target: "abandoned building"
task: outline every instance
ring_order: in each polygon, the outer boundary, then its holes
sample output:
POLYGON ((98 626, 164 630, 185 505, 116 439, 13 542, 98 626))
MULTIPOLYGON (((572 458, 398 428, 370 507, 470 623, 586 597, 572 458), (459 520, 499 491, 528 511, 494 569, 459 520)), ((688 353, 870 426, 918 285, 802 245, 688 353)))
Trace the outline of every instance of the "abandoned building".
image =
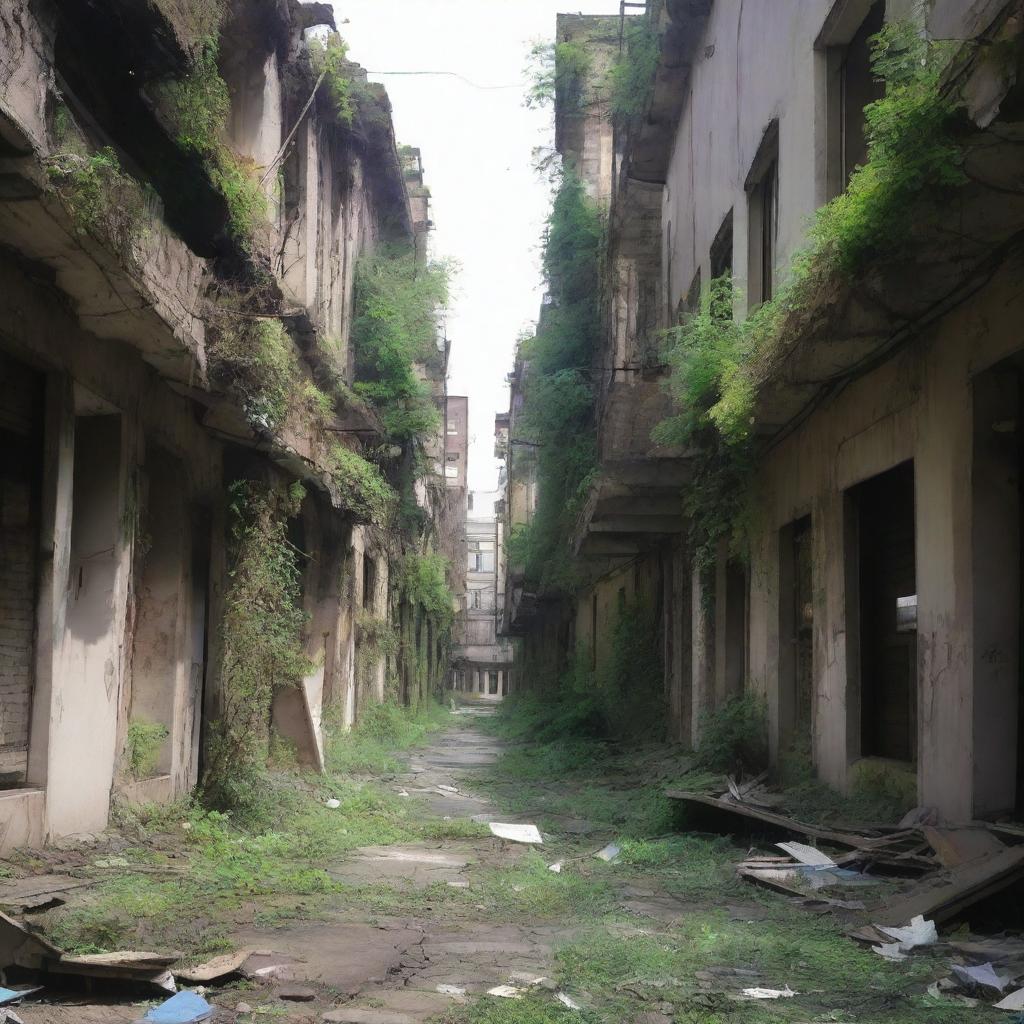
POLYGON ((344 57, 329 4, 234 2, 226 5, 34 0, 0 10, 0 567, 0 849, 105 828, 112 800, 162 802, 186 793, 203 778, 208 738, 224 719, 231 682, 233 589, 246 581, 231 552, 238 542, 240 494, 261 494, 270 533, 295 554, 304 674, 273 689, 273 728, 308 766, 322 766, 326 727, 346 728, 386 693, 412 703, 440 684, 448 669, 448 627, 402 584, 412 560, 434 553, 454 560, 460 537, 444 475, 447 343, 440 336, 415 355, 413 371, 438 414, 424 436, 393 436, 374 402, 357 393, 364 366, 352 338, 361 259, 425 259, 428 200, 417 151, 397 148, 386 94, 344 57), (395 491, 407 485, 416 513, 397 517, 395 491), (295 504, 287 514, 278 498, 287 488, 295 504), (154 748, 141 757, 140 735, 154 748))
MULTIPOLYGON (((1024 152, 1020 145, 1021 14, 1018 3, 873 0, 732 3, 666 1, 638 16, 655 42, 651 87, 640 110, 615 115, 600 72, 631 38, 618 19, 559 18, 558 43, 582 42, 594 56, 581 81, 556 77, 556 134, 562 159, 607 214, 598 342, 592 351, 596 465, 569 543, 581 581, 575 590, 540 585, 510 559, 502 632, 521 644, 524 685, 553 685, 580 649, 606 655, 622 602, 641 595, 657 615, 669 738, 699 747, 704 716, 740 693, 764 696, 773 759, 792 747, 808 749, 819 777, 847 793, 866 769, 910 780, 919 804, 937 808, 950 821, 1021 813, 1024 803, 1021 697, 1021 293, 1024 152), (730 283, 728 325, 770 323, 771 346, 756 351, 748 377, 750 410, 737 433, 749 454, 743 544, 700 519, 711 466, 699 447, 716 426, 711 416, 682 444, 654 428, 686 412, 671 381, 680 363, 670 347, 707 308, 714 281, 730 283), (883 45, 905 61, 918 44, 944 56, 924 95, 942 106, 951 171, 936 187, 904 195, 898 239, 872 239, 861 262, 821 268, 822 207, 856 187, 859 202, 887 154, 871 148, 887 89, 919 87, 931 57, 916 59, 909 79, 883 81, 871 48, 883 45)), ((523 398, 537 382, 527 346, 513 370, 505 522, 513 533, 537 516, 537 452, 520 445, 523 398)))

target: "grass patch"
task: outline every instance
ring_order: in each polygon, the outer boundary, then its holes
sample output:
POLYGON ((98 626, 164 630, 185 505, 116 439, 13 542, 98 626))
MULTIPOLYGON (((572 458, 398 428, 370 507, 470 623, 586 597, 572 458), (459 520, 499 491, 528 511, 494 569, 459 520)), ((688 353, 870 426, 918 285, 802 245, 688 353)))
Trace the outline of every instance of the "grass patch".
POLYGON ((395 773, 402 765, 396 754, 422 743, 426 737, 450 724, 451 718, 450 711, 435 701, 428 701, 413 708, 406 708, 390 703, 378 704, 367 709, 359 723, 347 732, 337 728, 330 731, 326 745, 325 756, 328 770, 337 775, 366 773, 395 773))

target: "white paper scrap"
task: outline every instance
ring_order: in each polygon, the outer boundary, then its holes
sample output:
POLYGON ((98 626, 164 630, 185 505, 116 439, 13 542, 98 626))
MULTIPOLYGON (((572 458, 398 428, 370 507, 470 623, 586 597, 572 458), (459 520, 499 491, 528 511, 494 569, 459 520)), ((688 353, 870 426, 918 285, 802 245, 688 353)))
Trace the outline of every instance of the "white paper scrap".
POLYGON ((998 1003, 994 1004, 996 1008, 1009 1011, 1019 1011, 1024 1010, 1024 988, 1020 988, 1008 995, 998 1003))
POLYGON ((792 856, 796 860, 802 864, 818 867, 837 867, 836 862, 826 854, 810 846, 796 842, 776 843, 776 846, 792 856))
POLYGON ((325 801, 326 806, 331 809, 336 809, 340 807, 340 800, 333 798, 331 798, 325 801))
POLYGON ((952 964, 952 970, 956 977, 969 986, 975 985, 993 989, 1001 993, 1009 986, 1012 980, 1009 976, 998 975, 995 971, 991 961, 978 966, 964 966, 956 964, 952 964))
POLYGON ((489 828, 494 836, 516 842, 535 844, 542 844, 543 840, 536 826, 532 824, 520 824, 489 822, 489 828))
POLYGON ((556 862, 548 866, 548 870, 555 873, 560 873, 562 869, 562 862, 556 862))
POLYGON ((521 997, 520 989, 511 985, 500 985, 487 990, 487 994, 496 997, 516 999, 521 997))
POLYGON ((618 844, 610 843, 594 854, 595 857, 609 863, 614 862, 621 852, 621 848, 618 844))
POLYGON ((443 784, 438 784, 436 788, 444 792, 453 793, 459 793, 458 789, 455 787, 443 784))
POLYGON ((578 1010, 582 1009, 581 1005, 575 1002, 570 996, 563 992, 556 993, 556 998, 564 1005, 571 1010, 578 1010))
POLYGON ((901 961, 907 959, 906 954, 901 951, 899 942, 894 943, 882 944, 872 947, 873 951, 877 954, 887 959, 895 961, 901 961))
POLYGON ((780 990, 756 987, 743 989, 743 995, 752 999, 773 999, 794 997, 798 994, 787 985, 784 990, 780 990))
POLYGON ((466 995, 466 988, 450 984, 438 984, 436 987, 436 991, 441 994, 456 996, 466 995))
POLYGON ((937 931, 933 921, 925 920, 922 915, 917 915, 911 921, 909 925, 902 927, 891 927, 875 925, 877 929, 894 939, 899 943, 901 950, 907 951, 916 947, 934 944, 938 939, 937 931))

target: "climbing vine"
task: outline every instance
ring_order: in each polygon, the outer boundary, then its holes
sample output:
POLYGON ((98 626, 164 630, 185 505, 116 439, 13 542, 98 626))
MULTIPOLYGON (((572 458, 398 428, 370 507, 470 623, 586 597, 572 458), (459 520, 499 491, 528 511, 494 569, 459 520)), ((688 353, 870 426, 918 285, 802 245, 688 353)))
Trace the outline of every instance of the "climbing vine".
POLYGON ((338 33, 332 33, 324 39, 313 38, 309 44, 309 52, 314 71, 318 76, 324 74, 324 82, 331 96, 339 120, 348 125, 352 124, 355 112, 352 78, 347 74, 348 63, 347 58, 348 46, 338 33))
POLYGON ((437 345, 441 314, 448 301, 449 266, 437 261, 422 262, 412 249, 385 247, 361 259, 356 273, 355 312, 352 334, 356 363, 355 392, 369 400, 378 410, 389 438, 399 443, 418 441, 440 429, 440 414, 427 382, 417 373, 416 364, 429 364, 440 357, 437 345))
POLYGON ((222 707, 220 717, 213 725, 203 786, 206 800, 213 808, 245 810, 255 797, 268 754, 271 703, 276 690, 297 685, 312 668, 302 649, 302 632, 306 619, 301 607, 300 570, 297 553, 287 539, 287 519, 298 514, 305 493, 300 485, 272 486, 249 481, 235 481, 229 490, 229 583, 225 597, 221 683, 222 707))
POLYGON ((390 522, 395 512, 397 497, 378 467, 355 451, 341 444, 334 444, 330 451, 331 474, 342 498, 359 521, 384 526, 390 522))
POLYGON ((569 108, 581 106, 584 96, 583 87, 593 63, 591 54, 582 40, 572 40, 558 43, 540 42, 534 44, 529 53, 527 65, 527 90, 524 103, 529 109, 554 104, 557 95, 561 103, 569 108))
POLYGON ((704 568, 712 563, 718 543, 728 539, 733 554, 745 554, 749 489, 757 449, 751 434, 758 388, 792 339, 806 326, 819 297, 839 282, 860 273, 873 261, 898 258, 926 201, 938 202, 963 183, 962 152, 953 132, 959 100, 942 88, 942 74, 954 52, 951 43, 924 38, 915 24, 899 22, 888 25, 872 39, 872 69, 886 85, 885 96, 865 107, 868 161, 853 172, 846 190, 817 212, 807 247, 794 258, 784 287, 740 322, 733 319, 734 291, 728 276, 712 282, 699 310, 667 333, 667 359, 670 366, 669 388, 678 411, 656 428, 654 437, 659 443, 683 445, 693 451, 693 480, 684 499, 697 563, 704 568))
POLYGON ((410 552, 404 556, 401 570, 400 585, 402 594, 411 604, 419 607, 442 628, 450 626, 453 618, 453 595, 447 580, 449 561, 442 555, 435 552, 418 553, 410 552))
POLYGON ((536 458, 538 499, 535 515, 529 524, 518 528, 509 539, 509 564, 522 566, 531 584, 557 590, 571 590, 576 584, 576 569, 570 556, 569 539, 587 493, 597 463, 591 359, 599 340, 599 273, 604 231, 601 214, 576 175, 566 170, 556 194, 548 223, 544 249, 544 268, 551 299, 532 338, 521 341, 519 355, 530 362, 520 433, 515 458, 536 458), (532 456, 522 456, 523 449, 536 453, 532 456))
POLYGON ((246 251, 251 250, 260 227, 266 219, 268 205, 253 162, 234 153, 223 141, 230 105, 230 94, 218 68, 219 40, 215 33, 203 40, 194 57, 189 72, 182 77, 161 82, 153 90, 157 107, 175 132, 180 147, 201 157, 211 181, 223 196, 228 208, 229 229, 234 240, 246 251))

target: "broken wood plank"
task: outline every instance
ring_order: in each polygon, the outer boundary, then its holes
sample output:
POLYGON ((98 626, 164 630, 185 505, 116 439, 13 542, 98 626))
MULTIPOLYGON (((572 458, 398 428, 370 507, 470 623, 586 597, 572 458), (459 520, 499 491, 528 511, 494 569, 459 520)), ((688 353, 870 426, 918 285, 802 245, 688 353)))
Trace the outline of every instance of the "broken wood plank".
POLYGON ((253 952, 249 949, 243 949, 235 952, 219 955, 203 963, 187 968, 176 969, 175 973, 178 979, 191 984, 198 984, 212 981, 240 971, 240 969, 253 952))
POLYGON ((987 829, 979 828, 950 829, 926 826, 923 830, 926 839, 943 867, 952 868, 979 858, 997 854, 1007 847, 987 829))
POLYGON ((840 832, 798 821, 783 815, 749 805, 724 800, 702 794, 691 793, 678 790, 667 790, 665 794, 667 798, 698 808, 710 809, 732 817, 771 826, 792 835, 814 838, 852 849, 862 849, 871 842, 869 837, 840 832))
POLYGON ((1010 847, 994 855, 962 865, 949 871, 941 883, 920 883, 906 898, 891 903, 874 915, 873 920, 880 924, 892 926, 902 926, 918 915, 940 922, 953 917, 965 908, 1005 888, 1024 877, 1024 847, 1010 847))
POLYGON ((16 966, 28 969, 39 969, 48 959, 61 956, 61 951, 41 937, 30 933, 26 928, 3 913, 0 913, 0 968, 16 966))

